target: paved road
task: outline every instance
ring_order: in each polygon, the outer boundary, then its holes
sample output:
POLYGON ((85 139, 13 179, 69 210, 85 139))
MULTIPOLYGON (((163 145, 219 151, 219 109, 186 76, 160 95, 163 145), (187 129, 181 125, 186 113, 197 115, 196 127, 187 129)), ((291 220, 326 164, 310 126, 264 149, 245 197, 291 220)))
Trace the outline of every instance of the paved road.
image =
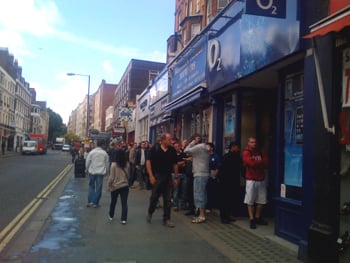
MULTIPOLYGON (((208 215, 208 222, 204 224, 191 224, 190 219, 181 212, 173 213, 173 221, 177 224, 173 230, 162 226, 162 210, 157 210, 150 225, 145 219, 148 204, 149 192, 135 189, 131 190, 129 198, 129 215, 127 225, 123 225, 117 220, 110 222, 107 216, 109 201, 109 194, 105 192, 102 197, 100 209, 86 208, 87 186, 88 182, 87 178, 75 179, 72 171, 67 177, 63 185, 58 188, 32 219, 27 226, 0 256, 3 262, 100 262, 227 262, 234 262, 251 263, 270 262, 279 263, 298 262, 295 251, 289 249, 274 241, 258 235, 241 227, 238 222, 230 225, 222 225, 216 214, 208 215)), ((118 203, 117 214, 121 211, 118 203)))
POLYGON ((29 203, 58 175, 71 160, 69 154, 58 151, 48 151, 48 153, 44 155, 27 155, 23 156, 18 153, 11 152, 7 152, 4 156, 0 154, 0 183, 1 187, 0 196, 0 231, 29 203))

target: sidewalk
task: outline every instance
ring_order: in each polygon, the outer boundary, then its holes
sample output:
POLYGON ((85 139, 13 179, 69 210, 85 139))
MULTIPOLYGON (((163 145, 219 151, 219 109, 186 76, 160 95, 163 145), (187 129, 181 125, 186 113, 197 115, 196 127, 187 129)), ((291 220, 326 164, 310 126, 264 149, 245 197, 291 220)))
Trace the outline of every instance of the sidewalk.
POLYGON ((0 159, 11 157, 17 156, 21 154, 20 152, 10 151, 6 151, 4 155, 1 153, 0 154, 0 159))
POLYGON ((150 191, 130 189, 129 198, 129 216, 127 225, 120 224, 118 216, 120 212, 120 200, 118 200, 116 220, 110 222, 107 217, 109 201, 109 193, 103 192, 100 208, 86 208, 86 203, 88 184, 88 178, 74 178, 72 169, 67 175, 62 184, 36 213, 27 225, 2 253, 1 262, 21 263, 26 262, 150 262, 176 262, 163 260, 172 253, 186 250, 186 245, 194 248, 186 258, 182 258, 180 262, 213 262, 258 263, 263 262, 286 263, 301 263, 297 259, 297 247, 273 235, 273 222, 269 222, 269 226, 261 226, 254 230, 248 229, 248 219, 240 219, 229 225, 222 224, 216 212, 208 214, 206 224, 192 224, 190 217, 185 216, 183 211, 172 212, 172 218, 176 225, 176 229, 170 229, 162 226, 161 211, 156 211, 150 225, 146 222, 145 217, 150 191), (123 258, 134 258, 134 260, 122 261, 106 260, 115 257, 115 249, 118 249, 118 257, 123 258), (171 250, 164 247, 164 241, 173 245, 171 250), (188 244, 179 245, 179 240, 187 240, 188 244), (206 255, 195 251, 210 251, 206 255), (135 261, 138 256, 141 260, 135 261))

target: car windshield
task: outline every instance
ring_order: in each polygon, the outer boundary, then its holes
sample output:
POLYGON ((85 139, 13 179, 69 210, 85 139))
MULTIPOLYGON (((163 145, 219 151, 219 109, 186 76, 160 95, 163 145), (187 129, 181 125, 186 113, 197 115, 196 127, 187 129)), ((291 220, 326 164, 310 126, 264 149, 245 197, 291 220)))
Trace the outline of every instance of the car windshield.
POLYGON ((35 142, 24 142, 24 146, 28 147, 35 146, 35 142))

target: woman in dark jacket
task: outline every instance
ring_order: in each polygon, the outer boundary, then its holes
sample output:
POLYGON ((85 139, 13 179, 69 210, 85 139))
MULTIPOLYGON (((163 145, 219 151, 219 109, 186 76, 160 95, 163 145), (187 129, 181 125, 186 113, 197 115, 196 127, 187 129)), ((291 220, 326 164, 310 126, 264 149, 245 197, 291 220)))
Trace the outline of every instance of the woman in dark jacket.
POLYGON ((242 161, 240 153, 240 148, 236 142, 231 142, 229 146, 229 152, 224 155, 221 168, 219 172, 220 202, 220 217, 222 223, 227 224, 234 220, 230 217, 234 207, 238 204, 239 198, 240 184, 240 180, 242 165, 242 161))

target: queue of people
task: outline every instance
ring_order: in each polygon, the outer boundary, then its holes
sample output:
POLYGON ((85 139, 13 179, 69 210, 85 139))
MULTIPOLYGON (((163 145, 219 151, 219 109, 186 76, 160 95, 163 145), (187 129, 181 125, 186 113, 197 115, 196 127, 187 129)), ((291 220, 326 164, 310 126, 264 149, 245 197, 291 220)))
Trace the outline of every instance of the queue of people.
POLYGON ((97 147, 91 150, 86 157, 86 168, 89 179, 89 187, 87 207, 99 207, 99 201, 101 197, 104 177, 107 176, 107 190, 111 196, 108 214, 109 220, 114 220, 117 202, 119 195, 121 200, 121 208, 120 221, 123 225, 127 223, 129 188, 134 189, 137 184, 140 190, 146 189, 151 191, 146 216, 147 222, 151 223, 153 214, 160 203, 160 197, 162 197, 163 205, 163 224, 168 227, 174 227, 175 223, 171 219, 171 211, 177 211, 182 210, 186 211, 185 215, 193 215, 191 222, 197 224, 206 222, 206 213, 217 208, 220 212, 220 219, 223 224, 229 224, 235 220, 232 216, 233 210, 243 202, 247 207, 250 228, 255 229, 257 225, 266 225, 267 221, 262 216, 263 209, 267 201, 265 178, 265 170, 268 165, 266 154, 259 149, 255 137, 250 137, 246 146, 241 154, 239 146, 235 141, 229 144, 227 153, 221 157, 215 150, 215 144, 202 142, 202 137, 198 134, 193 135, 190 142, 185 139, 181 142, 173 138, 170 133, 164 133, 154 146, 146 142, 126 144, 122 142, 110 141, 108 155, 103 146, 99 141, 97 147), (246 180, 244 200, 240 200, 240 186, 241 176, 244 176, 246 180))

